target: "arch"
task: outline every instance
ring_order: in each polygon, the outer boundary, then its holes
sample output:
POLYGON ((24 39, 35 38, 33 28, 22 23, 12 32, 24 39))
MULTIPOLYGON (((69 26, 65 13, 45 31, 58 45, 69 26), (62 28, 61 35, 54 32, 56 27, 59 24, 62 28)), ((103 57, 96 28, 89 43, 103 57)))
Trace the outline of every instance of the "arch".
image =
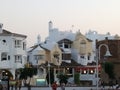
POLYGON ((98 54, 99 52, 98 58, 100 61, 100 50, 102 46, 105 46, 107 50, 105 56, 111 56, 108 46, 109 45, 104 44, 100 44, 98 48, 98 54))
POLYGON ((38 72, 40 75, 44 73, 44 68, 40 67, 39 69, 38 67, 38 72))
POLYGON ((2 76, 5 75, 9 77, 9 79, 13 79, 13 75, 12 74, 9 70, 5 69, 1 69, 0 72, 2 76))

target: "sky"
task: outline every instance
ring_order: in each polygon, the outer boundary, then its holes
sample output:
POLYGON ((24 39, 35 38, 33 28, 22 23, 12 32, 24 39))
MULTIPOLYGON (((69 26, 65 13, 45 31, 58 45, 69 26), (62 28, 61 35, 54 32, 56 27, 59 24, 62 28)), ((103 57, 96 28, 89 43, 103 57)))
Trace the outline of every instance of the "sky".
POLYGON ((27 47, 33 46, 37 41, 37 35, 40 35, 43 42, 48 35, 48 22, 51 21, 52 21, 55 28, 59 28, 60 31, 64 31, 71 30, 72 28, 73 32, 79 31, 77 30, 80 29, 81 33, 83 33, 84 34, 89 31, 89 29, 97 31, 98 33, 105 34, 108 32, 110 32, 112 36, 113 35, 117 34, 120 35, 120 0, 0 0, 0 23, 3 23, 3 28, 14 33, 17 33, 27 35, 27 47), (75 25, 74 26, 74 27, 71 26, 75 25))

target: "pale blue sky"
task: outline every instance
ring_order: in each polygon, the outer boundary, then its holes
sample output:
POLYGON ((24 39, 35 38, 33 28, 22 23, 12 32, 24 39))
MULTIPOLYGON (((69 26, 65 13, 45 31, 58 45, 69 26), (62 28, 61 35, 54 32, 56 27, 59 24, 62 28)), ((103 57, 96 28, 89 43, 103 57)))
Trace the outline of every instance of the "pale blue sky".
POLYGON ((105 33, 109 32, 113 35, 116 34, 120 35, 120 0, 0 0, 0 23, 4 23, 4 27, 2 28, 9 30, 9 31, 27 35, 28 36, 27 38, 28 46, 30 46, 34 44, 37 40, 36 39, 37 35, 40 34, 42 38, 43 41, 48 34, 48 23, 50 20, 53 21, 54 27, 58 28, 62 31, 66 30, 70 30, 72 25, 74 25, 74 27, 73 29, 75 33, 79 28, 83 35, 86 31, 87 33, 89 29, 98 31, 100 33, 105 33))

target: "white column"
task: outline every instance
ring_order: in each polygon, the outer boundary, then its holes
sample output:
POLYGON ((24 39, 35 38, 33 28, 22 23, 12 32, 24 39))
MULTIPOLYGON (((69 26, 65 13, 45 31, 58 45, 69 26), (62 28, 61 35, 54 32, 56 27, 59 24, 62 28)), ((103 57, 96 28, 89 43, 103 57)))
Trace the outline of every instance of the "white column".
POLYGON ((15 78, 15 71, 16 70, 12 69, 9 71, 12 73, 13 77, 14 80, 15 78))

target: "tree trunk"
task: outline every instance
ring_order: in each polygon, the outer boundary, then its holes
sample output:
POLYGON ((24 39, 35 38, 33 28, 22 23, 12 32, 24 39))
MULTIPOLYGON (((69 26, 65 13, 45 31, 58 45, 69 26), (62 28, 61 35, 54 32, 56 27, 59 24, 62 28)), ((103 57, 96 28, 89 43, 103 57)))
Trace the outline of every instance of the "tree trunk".
POLYGON ((28 90, 32 90, 31 89, 30 81, 31 83, 31 77, 28 84, 28 90))

